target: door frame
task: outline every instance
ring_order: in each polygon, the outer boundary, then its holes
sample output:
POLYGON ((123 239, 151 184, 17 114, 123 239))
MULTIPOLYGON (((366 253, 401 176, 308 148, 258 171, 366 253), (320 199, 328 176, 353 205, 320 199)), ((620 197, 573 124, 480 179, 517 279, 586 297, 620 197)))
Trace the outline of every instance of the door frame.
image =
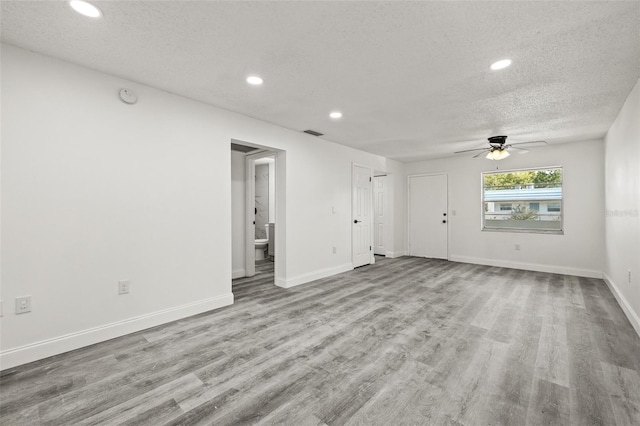
POLYGON ((389 229, 388 224, 390 215, 390 211, 388 197, 388 184, 391 179, 389 178, 389 174, 385 172, 378 172, 378 175, 374 169, 372 184, 373 183, 372 189, 373 201, 373 222, 374 226, 373 235, 374 258, 375 260, 376 243, 375 239, 376 231, 375 227, 376 219, 376 200, 375 198, 376 190, 375 186, 376 182, 376 178, 384 178, 383 193, 384 194, 382 207, 384 212, 385 220, 385 225, 383 235, 383 239, 385 242, 383 255, 387 258, 389 251, 389 229))
POLYGON ((369 264, 375 264, 375 257, 373 253, 373 246, 374 242, 373 225, 374 222, 373 217, 373 170, 370 166, 359 163, 352 162, 351 173, 351 213, 352 213, 350 218, 351 222, 351 258, 352 268, 355 268, 354 253, 354 248, 355 246, 353 237, 354 231, 354 224, 353 222, 355 215, 353 207, 354 203, 354 173, 355 167, 360 167, 369 170, 370 186, 370 190, 369 217, 369 241, 371 246, 369 264))
POLYGON ((283 203, 284 201, 283 194, 280 193, 279 188, 284 188, 284 182, 280 182, 284 175, 284 162, 284 151, 279 151, 272 148, 264 147, 266 149, 254 154, 249 153, 245 157, 245 214, 244 218, 245 230, 245 277, 250 277, 255 276, 255 186, 255 161, 261 158, 270 157, 274 157, 275 183, 275 223, 281 226, 276 225, 276 232, 274 237, 276 253, 274 255, 274 280, 283 279, 281 276, 284 271, 280 266, 283 262, 285 254, 284 248, 282 243, 285 224, 283 203))
POLYGON ((407 248, 407 255, 411 256, 411 233, 410 229, 411 217, 411 188, 410 184, 412 178, 426 177, 431 176, 439 176, 443 175, 446 176, 447 182, 446 195, 447 193, 447 244, 446 251, 447 255, 446 260, 450 260, 450 243, 449 245, 450 237, 450 225, 449 200, 449 180, 447 172, 435 172, 433 173, 426 173, 412 174, 407 176, 407 224, 406 228, 407 248))

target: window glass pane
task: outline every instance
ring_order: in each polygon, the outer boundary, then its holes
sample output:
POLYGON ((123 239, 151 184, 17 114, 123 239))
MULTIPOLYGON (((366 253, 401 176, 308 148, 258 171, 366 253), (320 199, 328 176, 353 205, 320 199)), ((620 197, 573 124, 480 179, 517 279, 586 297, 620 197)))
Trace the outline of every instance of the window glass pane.
POLYGON ((547 211, 550 212, 560 212, 560 203, 556 202, 549 202, 547 206, 547 211))
POLYGON ((483 229, 492 230, 517 230, 535 232, 562 232, 562 168, 548 168, 546 169, 533 169, 504 172, 483 173, 483 229))

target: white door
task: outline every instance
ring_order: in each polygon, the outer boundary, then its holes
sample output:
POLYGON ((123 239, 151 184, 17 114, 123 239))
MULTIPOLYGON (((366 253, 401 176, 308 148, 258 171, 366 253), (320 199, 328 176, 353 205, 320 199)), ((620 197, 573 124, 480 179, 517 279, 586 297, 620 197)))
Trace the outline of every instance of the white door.
POLYGON ((372 195, 371 180, 371 169, 354 164, 352 174, 352 209, 353 213, 352 234, 352 259, 354 268, 372 263, 372 242, 371 229, 372 219, 371 214, 372 210, 371 193, 372 195))
POLYGON ((448 258, 448 247, 447 184, 447 174, 415 176, 409 176, 409 254, 415 256, 444 259, 448 258))
POLYGON ((386 195, 386 176, 373 177, 374 195, 374 254, 382 255, 386 254, 384 237, 385 233, 386 195))
POLYGON ((253 277, 255 274, 255 188, 255 156, 247 156, 245 159, 245 277, 253 277))

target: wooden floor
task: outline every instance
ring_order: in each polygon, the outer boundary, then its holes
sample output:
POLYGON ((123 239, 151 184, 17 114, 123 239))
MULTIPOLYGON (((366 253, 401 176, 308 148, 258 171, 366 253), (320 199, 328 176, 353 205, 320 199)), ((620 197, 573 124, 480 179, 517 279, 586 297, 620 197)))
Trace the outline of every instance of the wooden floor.
POLYGON ((234 281, 235 305, 3 372, 1 378, 1 425, 82 425, 101 424, 190 425, 194 424, 379 425, 415 424, 424 425, 542 425, 640 425, 640 341, 602 280, 407 257, 395 259, 381 259, 374 265, 287 290, 274 287, 271 263, 259 265, 260 276, 234 281))

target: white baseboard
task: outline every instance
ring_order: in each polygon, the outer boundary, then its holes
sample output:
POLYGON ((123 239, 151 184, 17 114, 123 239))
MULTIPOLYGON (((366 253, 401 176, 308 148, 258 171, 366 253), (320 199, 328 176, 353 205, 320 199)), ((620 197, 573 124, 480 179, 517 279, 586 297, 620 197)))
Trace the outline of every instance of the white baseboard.
POLYGON ((491 259, 478 258, 462 256, 450 255, 449 260, 451 261, 500 267, 542 272, 554 273, 559 274, 602 279, 603 275, 602 271, 596 270, 583 269, 551 265, 538 264, 491 259))
POLYGON ((640 336, 640 316, 636 313, 627 300, 615 284, 605 272, 604 275, 604 281, 608 286, 620 306, 638 335, 640 336))
POLYGON ((244 268, 240 269, 237 269, 232 271, 232 279, 234 279, 241 278, 246 276, 246 273, 244 268))
POLYGON ((163 310, 69 334, 10 349, 0 352, 0 369, 6 369, 101 342, 194 315, 233 304, 233 293, 199 301, 163 310))
POLYGON ((395 258, 403 256, 407 255, 405 251, 400 251, 392 252, 394 251, 389 251, 387 252, 386 252, 385 256, 389 258, 395 258))
POLYGON ((275 285, 284 288, 289 288, 319 279, 325 278, 330 276, 349 271, 354 269, 352 263, 346 263, 341 265, 304 274, 291 278, 285 280, 280 278, 275 278, 275 285))

